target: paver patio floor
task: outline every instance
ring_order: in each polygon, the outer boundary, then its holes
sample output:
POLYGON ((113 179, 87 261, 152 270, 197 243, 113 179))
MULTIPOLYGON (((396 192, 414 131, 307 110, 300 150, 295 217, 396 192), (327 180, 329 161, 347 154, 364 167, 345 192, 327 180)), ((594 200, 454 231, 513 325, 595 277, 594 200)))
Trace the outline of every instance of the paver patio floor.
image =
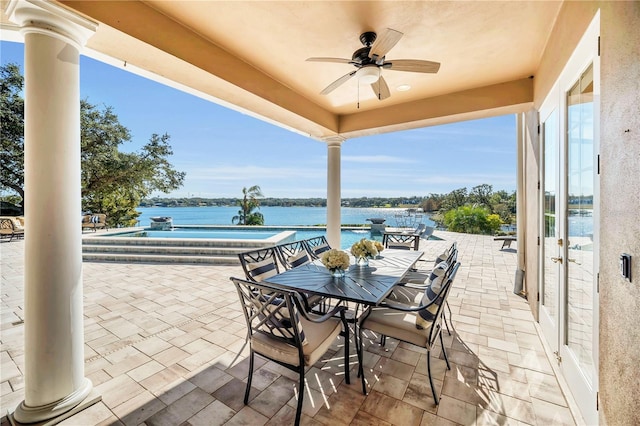
MULTIPOLYGON (((245 322, 230 276, 243 276, 240 266, 219 266, 154 264, 90 263, 84 262, 85 373, 102 397, 101 401, 60 424, 67 425, 233 425, 292 424, 295 413, 297 374, 258 357, 249 405, 242 404, 248 369, 245 322)), ((501 243, 488 236, 435 232, 441 240, 420 243, 427 259, 434 258, 454 240, 458 242, 460 267, 449 300, 453 312, 451 336, 443 335, 452 370, 447 370, 440 348, 436 349, 432 372, 442 401, 434 406, 427 378, 425 350, 389 339, 383 348, 375 334, 366 333, 365 371, 370 391, 364 396, 356 375, 357 359, 352 349, 351 386, 344 382, 342 363, 343 340, 339 337, 327 355, 307 371, 302 424, 314 425, 391 425, 575 424, 538 335, 526 300, 512 293, 516 266, 516 249, 500 250, 501 243)), ((24 397, 24 338, 23 309, 24 241, 0 244, 2 285, 1 328, 1 395, 2 425, 8 424, 6 417, 24 397)))

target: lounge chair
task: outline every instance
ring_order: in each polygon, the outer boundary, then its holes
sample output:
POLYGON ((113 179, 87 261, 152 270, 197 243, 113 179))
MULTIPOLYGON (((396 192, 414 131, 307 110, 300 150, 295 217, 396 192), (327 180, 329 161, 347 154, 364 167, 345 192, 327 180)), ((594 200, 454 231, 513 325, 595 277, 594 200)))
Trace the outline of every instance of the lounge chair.
POLYGON ((0 217, 0 238, 8 237, 10 242, 14 237, 19 238, 24 238, 24 230, 22 218, 16 217, 0 217))
POLYGON ((87 229, 93 229, 95 233, 99 229, 108 229, 106 221, 106 214, 97 214, 93 215, 84 215, 82 218, 82 230, 87 229))
POLYGON ((502 250, 505 248, 509 248, 511 247, 511 243, 517 241, 517 238, 514 236, 499 236, 501 237, 496 237, 495 236, 494 241, 502 241, 502 246, 500 250, 502 250))

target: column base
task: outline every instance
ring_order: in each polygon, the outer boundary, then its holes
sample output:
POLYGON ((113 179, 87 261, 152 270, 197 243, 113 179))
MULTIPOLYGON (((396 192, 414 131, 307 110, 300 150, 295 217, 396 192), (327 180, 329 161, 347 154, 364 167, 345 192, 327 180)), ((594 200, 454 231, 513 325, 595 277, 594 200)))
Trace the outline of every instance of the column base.
POLYGON ((101 400, 101 395, 96 392, 92 392, 93 387, 91 381, 85 378, 85 382, 81 388, 59 401, 39 407, 32 407, 26 406, 24 401, 18 406, 14 412, 7 415, 12 426, 25 425, 54 425, 68 418, 101 400))

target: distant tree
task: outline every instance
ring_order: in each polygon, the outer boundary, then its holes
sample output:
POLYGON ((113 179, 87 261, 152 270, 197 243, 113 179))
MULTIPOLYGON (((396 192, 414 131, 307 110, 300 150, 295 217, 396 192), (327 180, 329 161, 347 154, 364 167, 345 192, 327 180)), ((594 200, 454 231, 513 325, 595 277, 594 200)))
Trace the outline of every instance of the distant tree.
POLYGON ((472 188, 469 194, 469 202, 476 205, 483 206, 490 210, 493 213, 491 198, 493 191, 492 185, 486 184, 482 184, 472 188))
POLYGON ((516 212, 516 195, 515 191, 510 194, 503 190, 494 192, 491 196, 490 200, 493 212, 499 216, 503 222, 508 224, 513 223, 516 212))
POLYGON ((435 194, 431 194, 422 200, 420 204, 420 208, 425 212, 435 212, 441 209, 442 204, 444 197, 443 195, 435 194))
POLYGON ((232 218, 232 223, 242 225, 264 225, 264 216, 259 212, 253 211, 259 208, 260 203, 259 198, 263 197, 260 187, 257 184, 247 189, 245 186, 242 190, 243 194, 243 198, 237 201, 237 205, 241 207, 237 215, 232 218))
POLYGON ((18 64, 10 63, 0 67, 0 188, 14 191, 20 198, 19 202, 24 208, 24 101, 21 95, 24 83, 18 64))
POLYGON ((448 211, 465 205, 468 201, 468 196, 466 188, 460 188, 450 192, 449 194, 445 195, 442 201, 441 206, 441 210, 448 211))

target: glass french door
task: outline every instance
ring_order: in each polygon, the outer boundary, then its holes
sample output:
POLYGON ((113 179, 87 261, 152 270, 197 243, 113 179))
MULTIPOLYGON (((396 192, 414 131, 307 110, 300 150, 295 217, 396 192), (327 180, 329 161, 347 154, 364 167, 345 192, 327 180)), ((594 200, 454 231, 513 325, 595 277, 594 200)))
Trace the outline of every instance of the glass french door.
POLYGON ((598 295, 597 290, 598 252, 598 202, 599 198, 598 153, 598 134, 599 64, 597 54, 597 34, 599 26, 592 24, 545 102, 540 109, 541 138, 540 199, 540 296, 539 315, 542 332, 553 352, 560 372, 566 381, 586 423, 597 424, 598 354, 598 295))
POLYGON ((598 324, 597 317, 597 270, 596 221, 597 212, 594 208, 596 182, 598 182, 594 111, 594 67, 591 63, 566 93, 566 161, 567 165, 566 186, 566 201, 564 207, 566 214, 566 224, 565 273, 566 277, 563 301, 564 316, 561 337, 560 353, 562 370, 569 383, 575 383, 574 395, 578 401, 588 401, 583 415, 589 425, 593 421, 597 422, 596 380, 597 370, 595 362, 598 324))
POLYGON ((562 270, 562 252, 561 221, 558 216, 560 210, 560 174, 560 150, 558 112, 555 104, 549 110, 541 109, 541 145, 542 151, 541 178, 541 204, 542 208, 540 230, 541 228, 541 268, 540 309, 539 316, 541 326, 554 353, 558 355, 559 333, 559 318, 560 294, 562 270))

